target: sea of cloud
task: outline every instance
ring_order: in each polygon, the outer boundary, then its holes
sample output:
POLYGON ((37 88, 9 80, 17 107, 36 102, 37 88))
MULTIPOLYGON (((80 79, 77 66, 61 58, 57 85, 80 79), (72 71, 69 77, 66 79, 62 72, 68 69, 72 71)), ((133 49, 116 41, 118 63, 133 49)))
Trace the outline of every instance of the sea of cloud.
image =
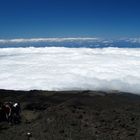
POLYGON ((135 93, 140 94, 140 48, 96 48, 92 49, 88 48, 76 48, 54 47, 37 48, 31 47, 26 48, 0 48, 0 89, 28 90, 38 89, 39 90, 93 90, 116 90, 126 92, 131 92, 135 93))

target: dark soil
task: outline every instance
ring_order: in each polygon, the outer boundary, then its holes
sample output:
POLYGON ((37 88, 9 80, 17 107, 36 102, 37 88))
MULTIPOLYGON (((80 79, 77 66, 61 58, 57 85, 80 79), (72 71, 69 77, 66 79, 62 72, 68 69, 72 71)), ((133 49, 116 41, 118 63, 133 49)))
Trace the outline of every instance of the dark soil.
POLYGON ((21 103, 22 112, 21 115, 22 119, 20 124, 16 124, 10 125, 5 121, 0 122, 0 140, 140 140, 140 96, 132 94, 126 93, 111 93, 91 91, 64 91, 60 92, 36 91, 12 91, 0 90, 0 102, 11 101, 17 101, 21 103), (30 139, 26 136, 28 132, 32 133, 30 139))

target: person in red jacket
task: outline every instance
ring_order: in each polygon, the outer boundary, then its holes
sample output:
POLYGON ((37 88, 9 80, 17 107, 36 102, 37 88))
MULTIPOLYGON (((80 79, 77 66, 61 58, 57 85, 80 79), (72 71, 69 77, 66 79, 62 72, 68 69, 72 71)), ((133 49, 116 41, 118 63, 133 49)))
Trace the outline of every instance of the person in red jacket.
POLYGON ((3 109, 5 114, 6 119, 10 124, 11 118, 10 120, 11 116, 11 113, 12 109, 11 108, 11 104, 9 103, 4 103, 3 109))

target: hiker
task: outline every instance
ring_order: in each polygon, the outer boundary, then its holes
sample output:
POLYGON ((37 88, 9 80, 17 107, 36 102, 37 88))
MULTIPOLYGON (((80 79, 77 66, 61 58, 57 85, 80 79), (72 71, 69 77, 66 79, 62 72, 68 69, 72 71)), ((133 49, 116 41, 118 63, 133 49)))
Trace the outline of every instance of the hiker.
POLYGON ((6 102, 5 104, 4 102, 3 108, 2 108, 5 114, 6 121, 7 120, 10 124, 11 120, 11 110, 12 112, 11 108, 12 104, 10 102, 6 102))
POLYGON ((8 102, 4 102, 6 103, 0 103, 0 121, 9 121, 7 122, 11 124, 15 123, 19 123, 21 118, 20 115, 21 110, 20 103, 16 102, 17 103, 8 102))
POLYGON ((17 102, 13 104, 12 107, 12 121, 15 123, 19 123, 20 121, 20 114, 21 110, 20 103, 17 103, 17 102))

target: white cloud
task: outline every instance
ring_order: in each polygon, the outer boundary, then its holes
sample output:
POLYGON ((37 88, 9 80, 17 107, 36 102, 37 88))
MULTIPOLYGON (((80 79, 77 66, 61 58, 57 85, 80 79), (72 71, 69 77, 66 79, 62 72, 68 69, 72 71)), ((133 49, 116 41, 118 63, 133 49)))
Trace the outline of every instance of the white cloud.
POLYGON ((31 42, 57 42, 72 41, 98 41, 101 39, 97 38, 33 38, 29 39, 0 39, 0 43, 25 43, 28 42, 26 43, 31 42))
POLYGON ((102 49, 76 48, 71 48, 53 47, 51 48, 6 48, 0 49, 0 89, 5 89, 28 90, 34 89, 51 90, 112 90, 118 90, 128 92, 132 92, 140 94, 140 49, 136 49, 132 48, 131 49, 121 48, 106 48, 102 49))
POLYGON ((127 38, 129 39, 125 39, 125 41, 133 43, 140 43, 140 38, 127 38))

